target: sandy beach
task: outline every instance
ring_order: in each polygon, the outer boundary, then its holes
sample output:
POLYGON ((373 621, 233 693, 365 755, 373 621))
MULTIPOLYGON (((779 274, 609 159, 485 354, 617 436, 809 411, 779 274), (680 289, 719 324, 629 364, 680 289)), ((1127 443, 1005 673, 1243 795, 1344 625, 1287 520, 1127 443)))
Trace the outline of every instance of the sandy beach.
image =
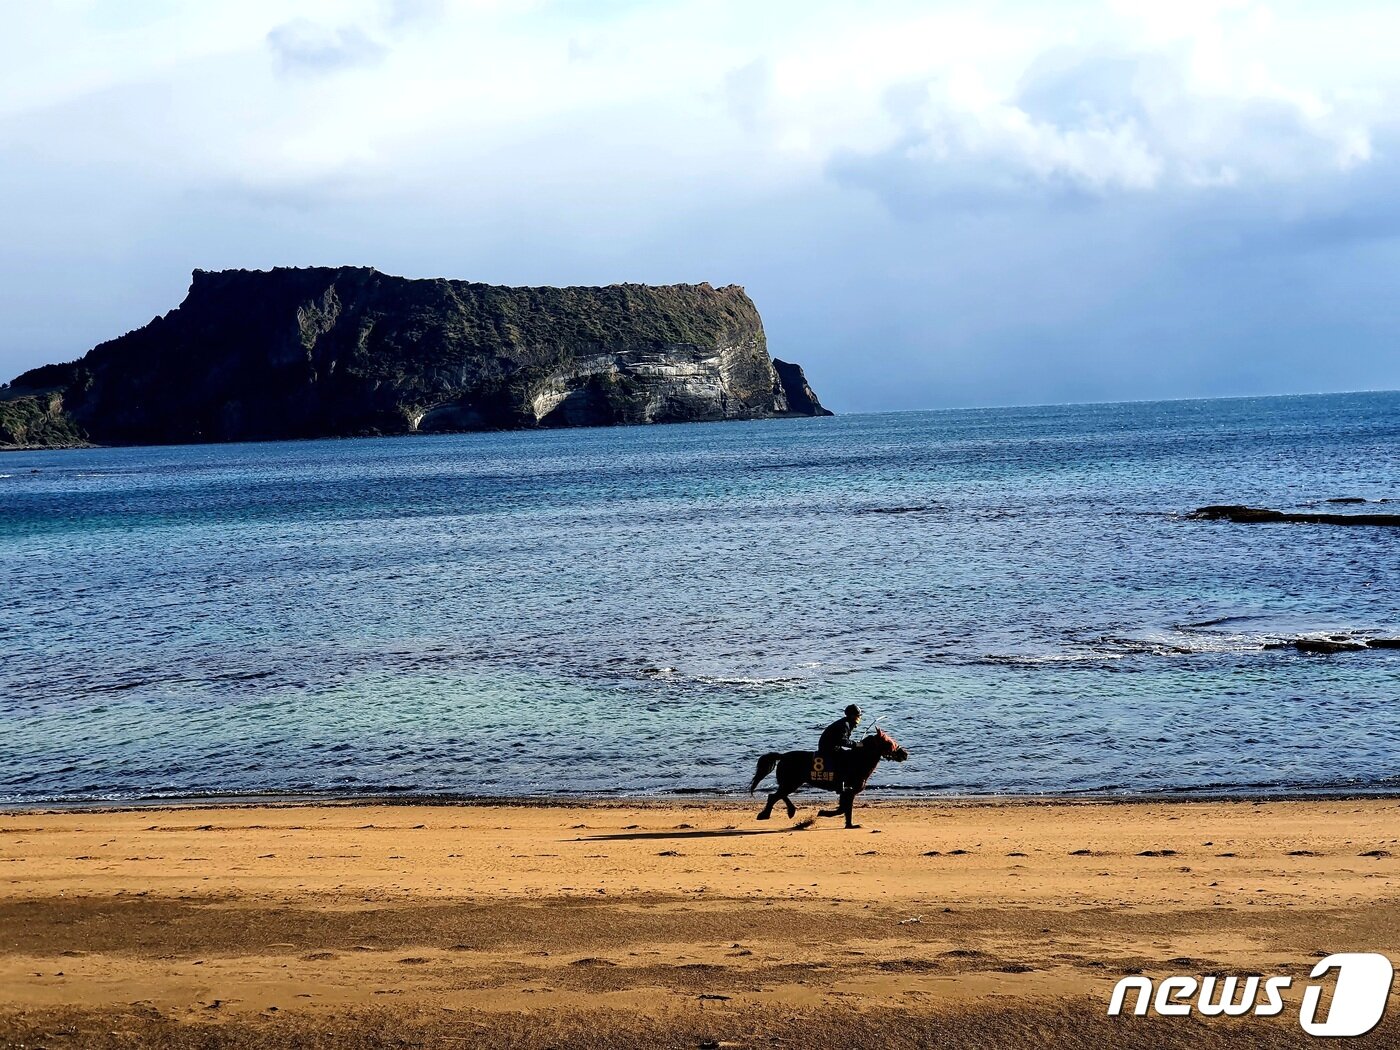
MULTIPOLYGON (((837 822, 756 824, 753 805, 726 803, 549 806, 295 805, 8 814, 0 822, 0 1041, 12 1046, 677 1046, 1305 1046, 1295 1007, 1272 1019, 1106 1017, 1109 991, 1123 974, 1271 973, 1303 978, 1317 958, 1336 951, 1393 949, 1400 926, 1400 801, 1169 803, 872 804, 858 812, 863 828, 847 832, 837 822)), ((1365 1045, 1396 1045, 1400 1027, 1388 1016, 1365 1045)))

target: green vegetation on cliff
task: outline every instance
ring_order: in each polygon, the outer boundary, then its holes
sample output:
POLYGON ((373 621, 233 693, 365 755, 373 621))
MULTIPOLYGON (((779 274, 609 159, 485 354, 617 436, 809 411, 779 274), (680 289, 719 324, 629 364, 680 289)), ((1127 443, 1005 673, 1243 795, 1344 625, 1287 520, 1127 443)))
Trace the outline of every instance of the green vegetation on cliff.
POLYGON ((86 444, 84 435, 70 415, 64 411, 62 397, 56 393, 33 394, 4 399, 4 391, 0 391, 0 447, 60 447, 86 444))

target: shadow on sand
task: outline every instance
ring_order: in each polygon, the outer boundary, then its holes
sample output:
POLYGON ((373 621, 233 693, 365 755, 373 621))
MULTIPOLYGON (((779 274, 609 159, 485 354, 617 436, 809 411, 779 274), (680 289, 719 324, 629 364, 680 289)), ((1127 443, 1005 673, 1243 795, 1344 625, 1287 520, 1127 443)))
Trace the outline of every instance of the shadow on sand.
POLYGON ((639 840, 690 839, 717 837, 734 837, 781 834, 803 831, 810 829, 814 823, 810 820, 806 820, 787 827, 756 829, 678 830, 661 831, 629 832, 577 837, 568 841, 616 841, 639 840))

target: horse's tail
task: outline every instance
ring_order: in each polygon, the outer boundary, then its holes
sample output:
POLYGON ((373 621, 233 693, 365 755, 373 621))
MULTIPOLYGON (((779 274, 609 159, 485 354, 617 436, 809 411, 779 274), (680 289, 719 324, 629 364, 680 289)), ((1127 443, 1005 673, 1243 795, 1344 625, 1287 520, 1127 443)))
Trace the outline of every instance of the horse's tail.
POLYGON ((779 752, 771 752, 763 755, 758 759, 756 771, 750 786, 750 794, 752 795, 761 781, 772 772, 776 764, 782 756, 779 752))

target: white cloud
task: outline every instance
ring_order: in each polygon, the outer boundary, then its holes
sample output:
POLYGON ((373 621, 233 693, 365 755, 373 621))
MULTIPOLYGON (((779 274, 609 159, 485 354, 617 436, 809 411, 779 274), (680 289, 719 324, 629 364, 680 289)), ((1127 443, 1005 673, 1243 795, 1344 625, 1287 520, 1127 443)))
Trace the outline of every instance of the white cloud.
MULTIPOLYGON (((1009 186, 1064 185, 1095 193, 1289 180, 1366 163, 1393 75, 1342 53, 1292 69, 1305 30, 1260 4, 1128 4, 968 9, 897 3, 870 8, 828 3, 752 5, 699 2, 588 7, 564 4, 301 0, 289 4, 183 5, 120 21, 93 8, 60 9, 47 17, 22 9, 0 57, 11 116, 33 116, 56 104, 99 110, 104 94, 141 87, 180 96, 161 112, 165 178, 178 158, 191 180, 270 185, 342 178, 349 166, 390 190, 431 173, 490 167, 481 158, 561 126, 594 129, 599 141, 628 148, 627 166, 659 180, 668 160, 748 185, 817 177, 833 157, 926 165, 932 189, 967 176, 1009 186), (334 78, 270 76, 268 49, 278 72, 335 74, 334 78)), ((127 139, 88 126, 81 146, 95 159, 129 154, 127 139)), ((541 163, 571 163, 538 141, 541 163)), ((504 180, 519 187, 521 172, 500 172, 504 180)), ((1400 27, 1392 15, 1373 30, 1400 27)), ((62 141, 64 127, 44 131, 62 141)))
POLYGON ((297 19, 274 27, 267 35, 268 45, 281 69, 288 72, 321 72, 376 63, 387 55, 389 48, 358 26, 326 26, 304 19, 297 19))
POLYGON ((1059 35, 1049 32, 1024 48, 1017 62, 998 66, 999 79, 987 76, 976 61, 961 61, 901 89, 888 107, 893 126, 885 142, 867 149, 837 147, 835 171, 876 188, 885 176, 906 195, 915 191, 915 169, 923 169, 929 194, 945 197, 978 187, 1017 194, 1069 189, 1093 194, 1271 184, 1347 171, 1371 158, 1373 129, 1385 120, 1382 108, 1360 102, 1348 88, 1360 72, 1339 64, 1321 84, 1290 78, 1290 70, 1269 59, 1277 24, 1257 5, 1195 4, 1162 12, 1162 5, 1146 6, 1146 18, 1126 13, 1106 24, 1059 35))

